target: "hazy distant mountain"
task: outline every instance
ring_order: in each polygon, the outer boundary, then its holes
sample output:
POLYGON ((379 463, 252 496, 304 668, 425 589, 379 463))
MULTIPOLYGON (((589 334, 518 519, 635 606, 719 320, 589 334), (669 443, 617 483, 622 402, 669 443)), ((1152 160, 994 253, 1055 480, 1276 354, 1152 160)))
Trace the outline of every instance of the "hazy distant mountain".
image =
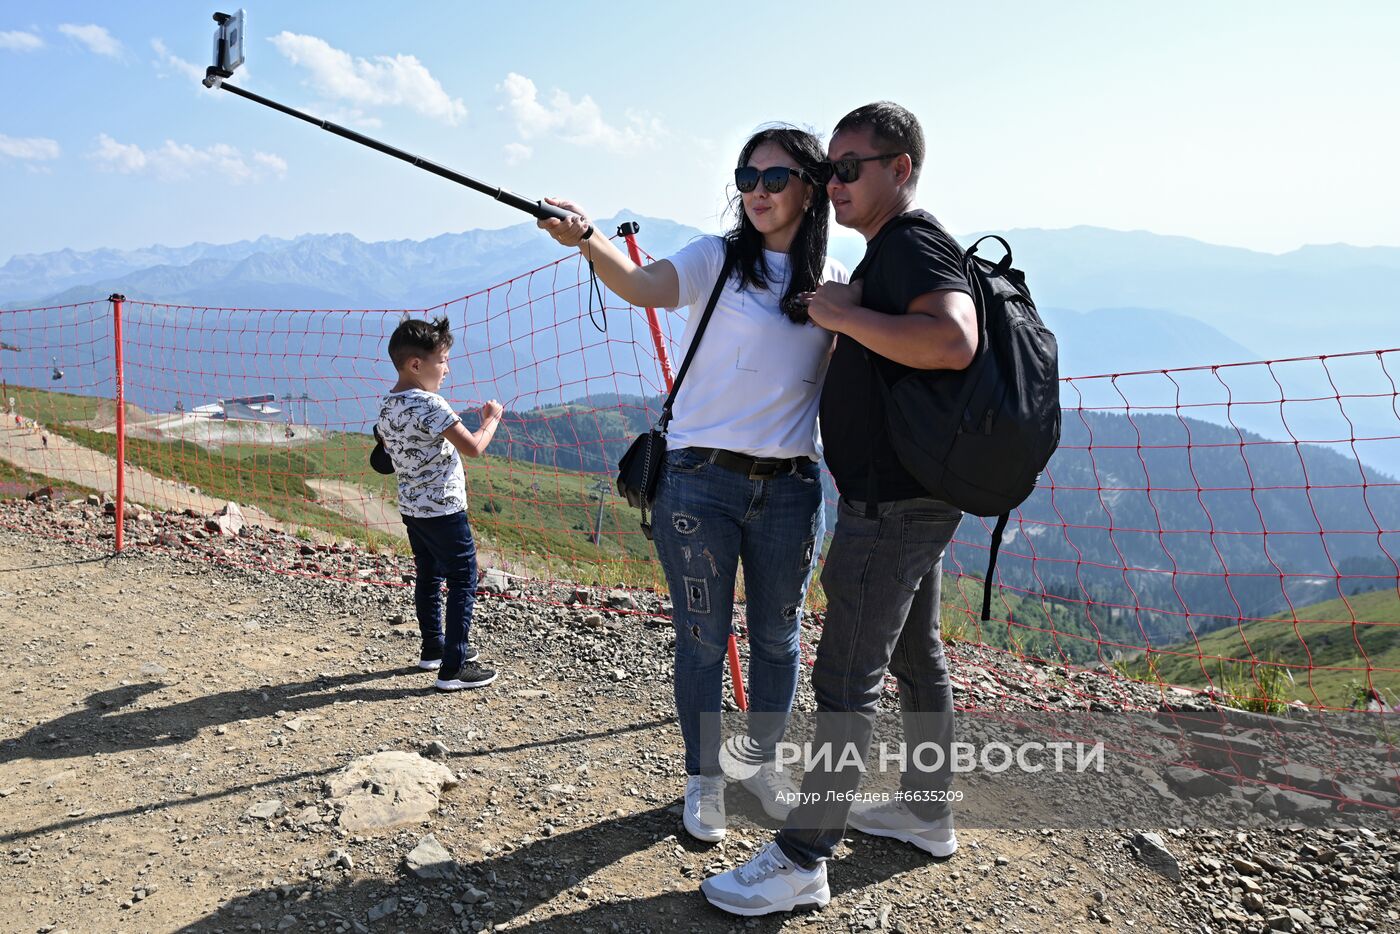
MULTIPOLYGON (((1011 244, 1016 266, 1026 272, 1033 295, 1041 309, 1134 309, 1135 323, 1112 329, 1119 334, 1147 324, 1152 313, 1167 313, 1151 325, 1153 333, 1169 336, 1164 346, 1141 339, 1119 350, 1161 352, 1145 368, 1170 367, 1239 360, 1242 351, 1250 360, 1400 347, 1400 329, 1391 323, 1400 311, 1400 248, 1312 245, 1279 255, 1141 231, 1121 231, 1082 226, 1065 229, 1017 229, 999 232, 1011 244), (1185 317, 1209 328, 1196 343, 1185 317), (1178 325, 1187 330, 1171 334, 1178 325)), ((864 243, 842 232, 832 238, 832 255, 853 269, 863 255, 864 243)), ((1086 367, 1063 367, 1062 374, 1116 372, 1145 367, 1118 365, 1105 355, 1086 367)), ((1089 323, 1096 329, 1111 325, 1106 313, 1089 323)), ((984 233, 958 234, 965 247, 984 233)), ((1000 257, 1000 246, 988 243, 988 255, 1000 257)))
POLYGON ((1040 307, 1041 315, 1057 336, 1060 349, 1060 373, 1066 376, 1081 376, 1160 369, 1165 366, 1184 367, 1257 360, 1259 352, 1235 342, 1209 325, 1187 316, 1166 311, 1140 308, 1100 308, 1082 313, 1062 308, 1040 307))
MULTIPOLYGON (((1078 227, 1062 230, 1022 229, 1006 233, 1040 307, 1061 338, 1062 376, 1107 373, 1383 348, 1400 342, 1391 320, 1400 301, 1400 247, 1309 246, 1280 256, 1147 232, 1078 227)), ((317 234, 282 240, 266 237, 234 244, 16 255, 0 269, 0 307, 16 308, 99 300, 115 290, 146 301, 219 307, 372 309, 431 307, 509 280, 569 255, 528 222, 507 228, 446 234, 423 241, 364 242, 348 234, 317 234)), ((626 218, 640 222, 639 243, 653 256, 664 257, 702 232, 673 222, 626 212, 597 225, 608 233, 626 218)), ((832 255, 854 268, 865 244, 843 229, 832 240, 832 255)), ((520 301, 523 283, 513 283, 511 302, 520 301)))
MULTIPOLYGON (((96 283, 114 279, 158 266, 186 266, 202 260, 217 260, 236 262, 252 254, 281 250, 307 237, 288 240, 264 236, 254 240, 222 245, 197 243, 182 247, 152 246, 134 250, 99 249, 83 252, 68 249, 42 254, 22 254, 14 256, 0 268, 0 301, 11 303, 52 295, 74 287, 89 287, 96 283)), ((94 296, 89 292, 84 292, 83 301, 94 296)))
MULTIPOLYGON (((500 229, 447 234, 422 241, 403 240, 366 243, 348 234, 305 235, 289 241, 269 238, 221 247, 200 244, 178 249, 155 247, 134 251, 97 250, 86 254, 71 251, 15 257, 0 270, 0 298, 7 308, 61 304, 104 298, 114 290, 145 301, 219 307, 318 308, 422 308, 441 304, 569 255, 531 223, 500 229)), ((600 230, 611 234, 624 219, 640 223, 639 244, 652 255, 665 256, 701 233, 673 222, 626 213, 597 223, 600 230)))
POLYGON ((1387 348, 1400 345, 1400 331, 1393 322, 1400 307, 1400 247, 1310 246, 1279 255, 1209 244, 1183 237, 1086 227, 1059 230, 1023 229, 1005 233, 1041 307, 1084 309, 1112 307, 1163 309, 1206 323, 1239 344, 1270 358, 1387 348))

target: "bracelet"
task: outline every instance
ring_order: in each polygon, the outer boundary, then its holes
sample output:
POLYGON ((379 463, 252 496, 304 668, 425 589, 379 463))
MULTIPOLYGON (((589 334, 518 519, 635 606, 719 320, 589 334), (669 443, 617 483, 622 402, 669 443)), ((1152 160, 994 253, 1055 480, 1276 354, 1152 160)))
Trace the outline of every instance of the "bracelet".
POLYGON ((595 230, 591 223, 587 225, 585 230, 581 237, 581 242, 589 240, 595 230))

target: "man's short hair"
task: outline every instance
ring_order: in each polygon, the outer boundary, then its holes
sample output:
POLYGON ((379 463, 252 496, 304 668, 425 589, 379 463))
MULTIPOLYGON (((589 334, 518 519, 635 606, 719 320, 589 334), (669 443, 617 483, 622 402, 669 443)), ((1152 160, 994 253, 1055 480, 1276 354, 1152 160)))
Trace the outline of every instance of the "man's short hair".
POLYGON ((912 164, 910 184, 917 184, 925 156, 925 139, 920 123, 914 115, 902 106, 888 101, 880 101, 859 107, 849 113, 838 122, 833 132, 833 136, 838 133, 869 128, 878 149, 892 153, 908 153, 912 164))
POLYGON ((451 348, 454 339, 446 316, 432 320, 406 318, 399 324, 390 337, 388 345, 388 353, 396 369, 402 369, 412 357, 426 357, 444 348, 451 348))

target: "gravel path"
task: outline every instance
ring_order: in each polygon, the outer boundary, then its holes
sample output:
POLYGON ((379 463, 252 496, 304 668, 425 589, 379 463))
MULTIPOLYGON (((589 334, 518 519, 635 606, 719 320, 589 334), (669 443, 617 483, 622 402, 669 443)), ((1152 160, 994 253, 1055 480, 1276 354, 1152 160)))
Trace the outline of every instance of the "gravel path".
MULTIPOLYGON (((704 876, 746 860, 773 828, 740 788, 730 788, 731 837, 713 848, 689 840, 679 822, 681 747, 672 712, 669 625, 657 597, 640 593, 633 612, 606 611, 606 594, 587 594, 577 607, 573 588, 507 581, 508 594, 482 596, 474 640, 502 677, 486 691, 439 696, 411 665, 418 644, 401 559, 252 529, 233 540, 198 533, 203 521, 167 514, 133 527, 129 554, 106 560, 112 521, 87 508, 6 502, 0 508, 0 841, 0 931, 665 931, 1126 931, 1399 930, 1400 835, 1289 829, 1230 832, 1158 828, 1182 875, 1171 882, 1134 855, 1134 828, 1101 831, 966 829, 953 859, 933 862, 908 846, 852 834, 830 866, 833 903, 821 912, 740 922, 710 908, 695 891, 704 876), (423 824, 377 835, 341 831, 323 790, 326 779, 356 757, 384 750, 421 751, 435 741, 460 781, 423 824), (447 878, 418 879, 405 859, 431 833, 456 861, 447 878)), ((965 699, 994 681, 1025 683, 1001 656, 955 646, 965 699)), ((804 673, 798 708, 812 706, 804 673)))

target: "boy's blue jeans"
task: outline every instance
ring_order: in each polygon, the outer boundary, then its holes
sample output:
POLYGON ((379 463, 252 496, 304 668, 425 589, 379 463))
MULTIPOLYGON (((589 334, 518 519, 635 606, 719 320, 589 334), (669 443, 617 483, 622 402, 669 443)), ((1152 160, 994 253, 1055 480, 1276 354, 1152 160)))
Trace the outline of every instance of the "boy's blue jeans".
POLYGON ((449 515, 429 518, 403 516, 416 566, 415 607, 426 656, 438 648, 442 649, 442 672, 453 673, 461 669, 468 644, 477 583, 476 549, 466 511, 460 511, 449 515), (442 586, 445 582, 448 587, 444 637, 442 586))
POLYGON ((769 760, 785 728, 797 684, 802 606, 824 528, 819 468, 814 462, 773 478, 756 480, 715 464, 689 447, 669 451, 653 508, 654 544, 671 592, 675 633, 675 702, 686 750, 685 763, 687 775, 718 775, 723 671, 732 619, 737 569, 742 561, 747 599, 749 735, 769 760))

